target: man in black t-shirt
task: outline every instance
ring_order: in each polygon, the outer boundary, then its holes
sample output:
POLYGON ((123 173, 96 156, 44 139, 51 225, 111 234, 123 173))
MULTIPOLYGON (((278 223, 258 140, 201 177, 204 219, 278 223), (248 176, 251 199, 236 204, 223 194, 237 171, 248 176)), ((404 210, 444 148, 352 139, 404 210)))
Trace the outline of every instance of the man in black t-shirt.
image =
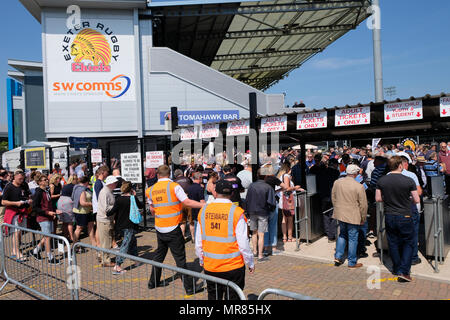
POLYGON ((384 202, 385 222, 390 255, 393 262, 393 274, 398 276, 398 282, 411 282, 410 271, 414 246, 414 224, 411 209, 411 203, 418 204, 420 200, 415 182, 409 177, 402 175, 403 166, 401 157, 395 156, 388 160, 388 166, 391 171, 389 175, 384 176, 378 180, 376 191, 376 202, 384 202))
MULTIPOLYGON (((187 192, 188 198, 205 204, 204 196, 205 197, 204 193, 204 189, 201 185, 202 173, 196 171, 193 175, 193 182, 188 188, 187 192)), ((190 232, 192 236, 192 242, 195 243, 196 226, 198 221, 198 214, 201 209, 191 208, 191 216, 189 222, 190 232)))

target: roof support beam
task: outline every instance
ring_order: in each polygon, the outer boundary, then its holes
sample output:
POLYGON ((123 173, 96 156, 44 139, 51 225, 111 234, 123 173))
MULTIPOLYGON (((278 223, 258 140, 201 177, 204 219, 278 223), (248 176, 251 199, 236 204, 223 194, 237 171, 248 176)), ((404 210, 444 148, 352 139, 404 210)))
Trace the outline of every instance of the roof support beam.
POLYGON ((284 30, 272 29, 266 29, 243 31, 236 31, 213 33, 204 33, 195 35, 189 34, 180 34, 180 40, 191 40, 194 36, 196 40, 203 40, 218 39, 216 38, 227 40, 261 37, 285 36, 298 35, 331 32, 349 31, 355 28, 353 24, 343 24, 345 25, 327 26, 303 27, 296 27, 289 29, 284 30))
POLYGON ((288 70, 297 68, 300 65, 282 65, 284 66, 279 66, 259 67, 253 67, 236 69, 220 70, 219 71, 224 73, 228 75, 242 74, 255 73, 261 72, 276 71, 288 71, 288 70))
POLYGON ((319 52, 323 49, 320 48, 312 48, 308 49, 288 50, 277 51, 255 52, 251 52, 236 54, 221 55, 217 55, 214 59, 214 61, 240 60, 245 59, 254 59, 267 58, 287 56, 303 54, 311 54, 319 52))
MULTIPOLYGON (((235 8, 207 8, 201 7, 197 9, 189 9, 185 7, 181 8, 176 8, 169 7, 161 8, 152 8, 152 14, 155 16, 177 17, 217 15, 258 14, 295 12, 309 11, 328 10, 342 9, 357 8, 361 7, 361 0, 354 1, 330 1, 308 2, 303 1, 289 4, 269 4, 251 5, 247 6, 243 5, 235 8)), ((370 6, 369 1, 365 1, 367 6, 370 6)))

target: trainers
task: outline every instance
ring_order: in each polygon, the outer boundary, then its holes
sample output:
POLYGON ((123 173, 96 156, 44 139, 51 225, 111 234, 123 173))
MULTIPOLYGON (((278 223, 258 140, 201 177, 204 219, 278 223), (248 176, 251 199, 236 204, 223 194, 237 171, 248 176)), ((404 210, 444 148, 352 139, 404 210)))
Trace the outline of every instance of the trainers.
POLYGON ((40 252, 36 253, 35 254, 32 250, 31 255, 31 256, 35 258, 35 260, 39 260, 38 261, 42 260, 42 258, 40 252))
POLYGON ((52 265, 57 265, 61 264, 61 261, 53 257, 52 259, 47 259, 48 263, 52 265))
POLYGON ((257 261, 259 263, 265 262, 270 260, 266 257, 261 257, 263 258, 258 258, 257 261))
POLYGON ((343 264, 344 262, 343 261, 336 258, 334 260, 334 265, 337 267, 343 264))
POLYGON ((420 258, 419 258, 416 260, 412 261, 411 265, 416 265, 421 263, 422 262, 420 258))
POLYGON ((368 255, 365 251, 364 253, 360 253, 358 254, 358 258, 367 258, 368 256, 368 255))
POLYGON ((277 249, 273 250, 272 251, 272 255, 274 256, 282 254, 282 251, 277 249))
POLYGON ((125 271, 127 270, 121 269, 120 271, 113 269, 112 272, 113 275, 121 275, 127 272, 125 271))
POLYGON ((412 280, 412 278, 408 275, 401 274, 399 275, 398 276, 398 282, 404 283, 405 282, 411 282, 412 280))

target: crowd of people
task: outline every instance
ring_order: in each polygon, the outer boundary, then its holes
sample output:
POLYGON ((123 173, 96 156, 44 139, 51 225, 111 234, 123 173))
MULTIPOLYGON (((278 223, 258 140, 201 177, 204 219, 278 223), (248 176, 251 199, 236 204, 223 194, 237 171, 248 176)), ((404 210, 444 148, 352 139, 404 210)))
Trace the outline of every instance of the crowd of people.
MULTIPOLYGON (((418 230, 422 199, 433 194, 431 179, 439 176, 448 195, 450 185, 450 146, 444 142, 439 144, 412 146, 394 145, 330 148, 324 151, 308 150, 305 163, 301 163, 299 151, 288 148, 262 158, 256 181, 253 181, 250 152, 241 155, 241 161, 227 161, 225 153, 207 158, 197 155, 177 166, 173 173, 168 166, 146 169, 145 198, 155 219, 158 241, 154 261, 163 262, 169 247, 179 267, 186 267, 184 244, 190 241, 194 243, 201 263, 208 273, 233 280, 243 287, 244 262, 253 274, 255 268, 254 257, 259 264, 280 253, 279 238, 285 243, 295 241, 293 232, 295 209, 303 205, 295 195, 307 189, 302 183, 302 174, 315 175, 317 191, 323 216, 324 231, 330 243, 336 242, 335 265, 342 266, 345 249, 348 245, 348 268, 357 268, 363 265, 356 260, 366 256, 366 239, 376 237, 375 202, 384 202, 389 250, 394 264, 393 273, 403 281, 411 281, 410 266, 421 262, 418 256, 418 230), (208 233, 231 243, 225 253, 210 253, 226 249, 209 243, 208 233), (229 261, 231 270, 209 257, 233 255, 229 261), (221 223, 227 225, 226 229, 220 228, 221 223), (235 230, 226 236, 226 230, 235 230), (340 232, 336 234, 338 224, 340 232)), ((1 222, 42 231, 54 235, 60 222, 62 233, 72 244, 78 242, 84 229, 92 245, 135 255, 139 253, 135 234, 139 226, 130 219, 130 209, 143 207, 131 183, 121 178, 117 160, 112 171, 105 164, 93 164, 94 174, 89 176, 86 162, 73 162, 66 173, 57 164, 49 175, 36 170, 25 172, 19 169, 13 173, 0 169, 1 222)), ((55 265, 60 262, 53 256, 49 237, 44 237, 32 251, 31 256, 41 261, 44 250, 48 262, 55 265)), ((108 253, 100 253, 97 260, 104 267, 112 267, 113 274, 119 275, 125 272, 121 267, 123 260, 119 257, 114 262, 108 253)), ((13 239, 13 254, 18 261, 29 259, 19 251, 20 229, 15 229, 13 239)), ((160 270, 154 267, 148 288, 160 286, 160 270)), ((186 277, 185 287, 187 294, 197 289, 186 277)))

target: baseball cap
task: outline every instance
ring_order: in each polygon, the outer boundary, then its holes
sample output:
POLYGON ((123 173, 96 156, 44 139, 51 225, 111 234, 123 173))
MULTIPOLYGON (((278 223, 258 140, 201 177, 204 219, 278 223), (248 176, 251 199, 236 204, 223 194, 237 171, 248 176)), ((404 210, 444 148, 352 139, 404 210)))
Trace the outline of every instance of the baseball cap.
POLYGON ((219 180, 216 184, 216 191, 218 194, 231 195, 233 191, 233 182, 223 179, 221 180, 219 180))
POLYGON ((410 163, 411 165, 412 161, 411 158, 409 154, 403 151, 396 153, 396 156, 399 156, 404 157, 408 159, 408 163, 410 163))
POLYGON ((348 165, 346 169, 346 173, 350 175, 358 174, 360 170, 360 169, 357 165, 351 164, 352 165, 348 165))
POLYGON ((114 176, 111 175, 107 177, 105 181, 105 184, 108 185, 113 184, 117 182, 118 182, 117 178, 114 176))

